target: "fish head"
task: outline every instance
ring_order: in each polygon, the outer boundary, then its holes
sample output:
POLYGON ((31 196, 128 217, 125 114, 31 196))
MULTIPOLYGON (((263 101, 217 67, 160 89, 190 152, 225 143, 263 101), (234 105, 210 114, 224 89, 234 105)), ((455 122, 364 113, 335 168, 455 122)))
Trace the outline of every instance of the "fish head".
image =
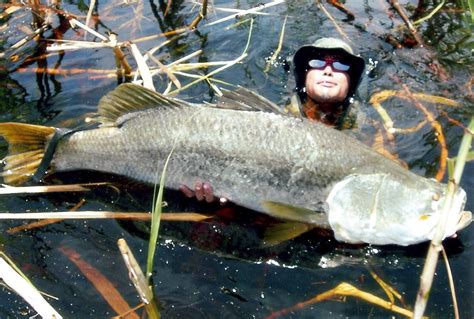
MULTIPOLYGON (((373 174, 366 174, 350 175, 334 185, 331 189, 327 198, 328 209, 327 213, 329 223, 335 234, 336 239, 342 241, 350 243, 366 243, 380 245, 393 244, 405 246, 415 244, 432 239, 442 216, 443 207, 447 199, 447 186, 438 182, 418 176, 414 174, 399 175, 387 173, 377 173, 373 174)), ((466 200, 466 193, 462 188, 458 188, 452 199, 445 229, 444 237, 453 236, 458 230, 467 226, 472 220, 472 213, 463 211, 466 200)))

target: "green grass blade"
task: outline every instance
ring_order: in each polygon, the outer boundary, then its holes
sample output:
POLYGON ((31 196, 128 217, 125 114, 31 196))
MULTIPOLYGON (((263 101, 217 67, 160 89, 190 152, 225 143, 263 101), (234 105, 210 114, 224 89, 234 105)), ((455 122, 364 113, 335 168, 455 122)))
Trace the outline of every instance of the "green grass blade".
POLYGON ((454 169, 456 160, 456 158, 451 158, 447 160, 448 176, 451 177, 452 177, 454 173, 454 169))
MULTIPOLYGON (((469 154, 471 154, 472 140, 473 136, 469 133, 465 133, 463 137, 460 146, 456 163, 454 170, 453 176, 455 183, 459 184, 465 164, 469 154)), ((470 132, 474 131, 474 117, 472 117, 469 124, 468 129, 470 132)))
POLYGON ((474 0, 462 0, 458 2, 464 11, 469 11, 471 18, 471 22, 474 22, 474 0))
MULTIPOLYGON (((458 157, 456 157, 448 159, 448 173, 450 177, 452 177, 454 173, 454 168, 457 158, 458 157)), ((469 162, 474 160, 474 151, 471 151, 467 154, 465 162, 469 162)))
POLYGON ((471 15, 471 21, 474 22, 474 0, 468 0, 468 4, 471 15))
POLYGON ((474 151, 472 151, 468 153, 466 159, 467 162, 472 161, 474 160, 474 151))
POLYGON ((162 211, 162 203, 164 187, 166 175, 166 170, 171 156, 173 152, 173 149, 168 156, 164 165, 159 184, 158 194, 156 191, 156 184, 154 193, 153 200, 154 205, 152 211, 152 215, 150 237, 148 251, 146 271, 146 277, 149 283, 152 274, 153 264, 156 247, 157 243, 160 224, 161 215, 162 211))
MULTIPOLYGON (((416 21, 413 22, 414 25, 416 25, 420 24, 425 21, 432 18, 443 6, 444 6, 445 2, 444 0, 426 16, 421 18, 416 21)), ((468 0, 470 1, 472 0, 468 0)))

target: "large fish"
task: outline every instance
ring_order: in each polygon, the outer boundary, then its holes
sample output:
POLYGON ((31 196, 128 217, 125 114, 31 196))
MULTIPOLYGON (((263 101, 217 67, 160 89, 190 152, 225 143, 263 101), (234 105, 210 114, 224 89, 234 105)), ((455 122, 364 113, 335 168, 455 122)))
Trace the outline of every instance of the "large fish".
MULTIPOLYGON (((37 172, 42 173, 48 163, 51 171, 66 171, 84 169, 120 174, 147 183, 156 183, 156 173, 163 169, 166 158, 172 152, 167 170, 166 188, 178 189, 182 184, 191 185, 198 180, 209 182, 218 196, 226 197, 237 204, 289 221, 288 225, 307 225, 299 228, 301 233, 313 225, 331 228, 338 240, 350 243, 361 243, 410 245, 431 239, 439 220, 447 189, 446 185, 417 175, 384 157, 348 135, 314 122, 261 110, 269 107, 267 102, 250 107, 236 94, 227 101, 231 108, 240 103, 250 110, 237 110, 220 107, 197 106, 175 99, 168 98, 137 85, 124 84, 102 98, 98 109, 101 124, 98 128, 62 134, 60 129, 16 123, 0 123, 0 133, 10 143, 9 153, 4 160, 3 177, 6 183, 20 184, 37 172)), ((459 188, 454 198, 444 236, 450 236, 471 222, 472 214, 463 210, 466 199, 465 191, 459 188)))

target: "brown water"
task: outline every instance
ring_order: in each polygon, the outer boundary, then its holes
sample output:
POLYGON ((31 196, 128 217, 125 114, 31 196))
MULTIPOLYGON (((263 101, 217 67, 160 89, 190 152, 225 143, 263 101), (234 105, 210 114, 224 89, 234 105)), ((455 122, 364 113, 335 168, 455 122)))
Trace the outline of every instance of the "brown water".
MULTIPOLYGON (((221 209, 220 220, 207 224, 191 223, 187 224, 163 223, 154 270, 155 289, 165 318, 263 318, 280 309, 291 306, 346 281, 386 299, 382 289, 370 278, 369 269, 373 269, 403 295, 408 306, 413 306, 426 250, 426 244, 408 248, 388 247, 343 247, 329 237, 314 233, 270 249, 259 248, 263 217, 237 209, 237 216, 221 209)), ((350 1, 345 5, 356 16, 353 20, 327 3, 323 4, 352 42, 352 47, 368 62, 368 71, 359 89, 359 97, 369 120, 368 133, 384 132, 380 116, 368 102, 372 95, 383 90, 403 90, 402 83, 412 92, 443 96, 459 103, 457 107, 422 102, 442 125, 450 155, 455 157, 463 130, 451 120, 466 124, 474 111, 472 100, 472 25, 470 13, 460 4, 449 3, 417 28, 427 47, 410 48, 408 34, 397 14, 383 1, 350 1)), ((61 247, 72 248, 110 280, 131 306, 138 305, 139 299, 129 280, 116 244, 117 239, 125 238, 143 266, 146 260, 147 236, 146 224, 114 221, 68 221, 12 235, 5 230, 21 223, 6 221, 1 226, 0 245, 12 257, 39 289, 60 299, 47 299, 65 318, 108 318, 116 315, 93 286, 61 251, 61 247)), ((0 122, 13 121, 73 127, 86 113, 95 111, 98 99, 124 79, 115 76, 115 60, 110 48, 86 49, 51 55, 47 59, 30 60, 26 58, 43 54, 47 43, 31 41, 15 51, 8 49, 32 30, 32 10, 20 9, 4 20, 0 41, 5 56, 0 61, 0 122), (50 73, 36 72, 37 68, 47 68, 50 73)), ((288 1, 261 11, 269 15, 255 15, 246 59, 214 76, 219 80, 255 90, 280 105, 287 100, 294 84, 286 61, 297 48, 324 36, 340 36, 333 23, 313 1, 288 1), (283 22, 288 15, 282 49, 269 71, 265 73, 266 62, 276 50, 283 22)), ((133 40, 143 54, 166 40, 160 37, 145 41, 135 40, 168 31, 191 22, 198 12, 198 7, 189 2, 174 2, 167 16, 163 14, 166 3, 104 1, 97 4, 93 28, 103 35, 110 31, 116 33, 119 41, 133 40)), ((148 210, 151 204, 151 188, 127 184, 110 176, 82 172, 54 177, 50 182, 67 183, 83 180, 114 180, 121 184, 121 193, 103 187, 91 193, 36 196, 0 196, 0 212, 65 211, 84 198, 83 210, 148 210)), ((190 62, 210 62, 236 59, 244 50, 251 27, 247 17, 234 18, 213 26, 205 25, 231 13, 210 9, 208 16, 194 32, 187 33, 154 53, 165 65, 199 50, 203 51, 190 62)), ((386 146, 419 174, 434 177, 439 167, 440 148, 432 127, 426 124, 416 133, 395 135, 394 141, 386 146)), ((471 226, 447 244, 462 318, 473 318, 473 239, 471 226)), ((346 302, 326 301, 290 314, 286 318, 387 318, 393 314, 355 298, 348 298, 346 302)), ((445 267, 439 265, 426 314, 433 318, 454 318, 445 267)), ((382 103, 398 127, 412 127, 425 119, 425 115, 408 99, 392 98, 382 103)), ((2 286, 0 290, 0 318, 23 318, 36 313, 17 296, 2 286)), ((56 12, 50 12, 53 30, 44 31, 43 38, 85 39, 82 29, 73 29, 56 12)), ((220 209, 212 205, 200 205, 175 193, 167 193, 168 211, 195 210, 206 212, 220 209)), ((178 97, 196 102, 215 100, 215 93, 205 81, 179 93, 178 97)), ((467 210, 474 210, 474 166, 471 161, 466 166, 461 185, 468 194, 467 210)), ((215 8, 249 9, 260 5, 255 1, 214 1, 215 8)), ((84 17, 87 12, 87 3, 72 1, 58 6, 74 15, 84 17)), ((153 77, 157 91, 163 92, 167 85, 167 76, 153 77)), ((416 1, 403 1, 403 5, 415 21, 416 1)), ((420 16, 426 16, 438 4, 428 1, 420 16)), ((207 74, 218 67, 186 72, 207 74)), ((124 48, 129 63, 135 68, 135 63, 129 52, 124 48)), ((177 75, 182 84, 190 83, 191 79, 177 75)), ((1 141, 0 154, 6 154, 6 144, 1 141)), ((100 42, 89 34, 86 39, 100 42)))

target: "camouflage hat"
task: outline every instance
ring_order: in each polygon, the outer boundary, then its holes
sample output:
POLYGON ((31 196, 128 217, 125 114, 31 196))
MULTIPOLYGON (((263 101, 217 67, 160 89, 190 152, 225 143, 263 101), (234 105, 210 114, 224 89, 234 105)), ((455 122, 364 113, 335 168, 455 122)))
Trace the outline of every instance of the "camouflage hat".
POLYGON ((308 62, 313 59, 319 57, 323 57, 327 55, 339 55, 350 67, 348 73, 350 80, 348 94, 348 98, 354 95, 362 76, 365 67, 365 63, 363 59, 355 54, 350 46, 342 40, 328 37, 319 39, 311 45, 306 45, 299 48, 296 52, 293 57, 294 74, 296 82, 296 91, 301 94, 304 94, 303 88, 305 87, 305 82, 306 74, 310 68, 309 67, 308 62))

